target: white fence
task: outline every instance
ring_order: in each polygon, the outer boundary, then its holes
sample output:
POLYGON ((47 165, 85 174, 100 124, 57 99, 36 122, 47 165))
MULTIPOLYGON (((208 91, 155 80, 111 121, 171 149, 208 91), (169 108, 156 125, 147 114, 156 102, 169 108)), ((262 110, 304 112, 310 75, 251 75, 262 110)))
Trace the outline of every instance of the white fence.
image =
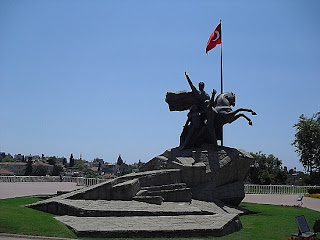
POLYGON ((91 178, 87 178, 79 177, 77 179, 77 185, 84 186, 90 186, 106 181, 106 179, 91 178))
POLYGON ((62 180, 61 180, 59 176, 0 176, 0 182, 62 182, 73 182, 80 186, 89 186, 97 184, 107 180, 93 178, 73 177, 65 176, 64 176, 62 180))
MULTIPOLYGON (((305 186, 283 185, 265 185, 245 184, 245 193, 248 194, 303 194, 307 193, 307 189, 314 188, 320 188, 320 186, 305 186)), ((60 182, 61 180, 59 176, 0 176, 0 182, 60 182)), ((102 179, 92 178, 76 177, 72 177, 64 176, 62 182, 73 182, 80 186, 91 186, 105 181, 107 180, 102 179)))
POLYGON ((245 184, 245 193, 248 194, 304 194, 308 193, 307 189, 314 188, 320 188, 320 186, 304 186, 284 185, 259 185, 249 184, 245 184))

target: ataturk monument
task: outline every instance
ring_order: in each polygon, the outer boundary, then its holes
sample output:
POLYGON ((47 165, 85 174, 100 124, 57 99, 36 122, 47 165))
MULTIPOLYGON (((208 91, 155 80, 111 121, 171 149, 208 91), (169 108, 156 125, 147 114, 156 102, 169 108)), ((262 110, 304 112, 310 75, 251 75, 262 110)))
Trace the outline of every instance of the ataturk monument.
POLYGON ((210 97, 205 91, 203 82, 199 82, 199 90, 194 86, 187 73, 184 73, 192 91, 168 92, 166 98, 170 111, 183 111, 188 110, 187 119, 180 136, 180 146, 166 150, 143 165, 138 173, 132 173, 92 186, 87 187, 26 206, 28 207, 57 215, 56 219, 68 226, 78 237, 153 237, 222 236, 239 230, 243 227, 238 216, 244 212, 237 207, 244 197, 244 179, 254 158, 243 150, 218 145, 217 141, 222 139, 222 128, 224 124, 231 123, 240 117, 245 118, 251 126, 252 121, 240 111, 245 111, 255 115, 256 113, 250 109, 243 109, 231 110, 235 105, 235 93, 222 93, 215 97, 217 91, 213 90, 210 97))

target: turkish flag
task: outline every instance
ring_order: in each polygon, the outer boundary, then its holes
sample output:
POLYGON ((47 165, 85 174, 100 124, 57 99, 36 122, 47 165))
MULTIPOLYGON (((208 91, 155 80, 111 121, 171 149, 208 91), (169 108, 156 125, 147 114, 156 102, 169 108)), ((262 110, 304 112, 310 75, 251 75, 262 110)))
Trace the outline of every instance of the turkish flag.
POLYGON ((221 44, 222 40, 221 39, 221 21, 216 27, 210 36, 208 40, 206 49, 206 53, 215 47, 216 47, 217 44, 221 44))

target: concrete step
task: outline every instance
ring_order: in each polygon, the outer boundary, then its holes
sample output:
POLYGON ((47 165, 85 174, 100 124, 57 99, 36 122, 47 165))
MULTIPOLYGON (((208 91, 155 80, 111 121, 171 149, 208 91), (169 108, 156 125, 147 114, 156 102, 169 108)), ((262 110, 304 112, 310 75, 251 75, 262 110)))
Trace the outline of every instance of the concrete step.
POLYGON ((135 237, 181 237, 204 236, 222 236, 240 230, 242 226, 238 216, 235 214, 217 214, 213 215, 194 215, 172 216, 145 216, 123 217, 85 217, 63 216, 56 217, 55 218, 73 230, 78 237, 106 237, 110 238, 135 237))
POLYGON ((141 187, 141 190, 155 191, 164 190, 170 190, 186 188, 188 186, 184 183, 176 183, 174 184, 170 184, 158 186, 141 187))
POLYGON ((133 179, 139 179, 140 185, 142 187, 155 186, 159 186, 167 184, 171 184, 180 183, 181 181, 181 170, 177 169, 164 169, 162 170, 156 170, 129 174, 122 176, 117 179, 120 181, 125 181, 133 179))
POLYGON ((179 189, 160 190, 153 190, 155 191, 149 190, 142 190, 137 193, 138 196, 161 196, 164 200, 166 202, 191 202, 192 196, 191 189, 189 188, 177 188, 179 189))
POLYGON ((164 199, 160 196, 144 196, 138 195, 133 198, 133 200, 137 201, 142 202, 153 204, 161 205, 163 203, 164 199))
POLYGON ((116 217, 125 216, 168 216, 191 215, 209 215, 225 211, 215 204, 196 201, 193 200, 191 204, 186 202, 164 202, 160 205, 137 201, 117 201, 95 200, 57 200, 55 201, 47 201, 46 204, 31 204, 27 206, 34 209, 58 215, 64 215, 84 217, 111 217, 118 216, 116 217))

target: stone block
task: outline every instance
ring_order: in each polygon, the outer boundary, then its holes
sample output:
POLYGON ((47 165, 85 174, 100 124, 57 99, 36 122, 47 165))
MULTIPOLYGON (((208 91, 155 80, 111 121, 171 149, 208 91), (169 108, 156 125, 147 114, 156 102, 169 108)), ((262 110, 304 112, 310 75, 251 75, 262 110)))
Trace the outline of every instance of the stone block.
POLYGON ((164 200, 163 197, 159 196, 135 196, 133 199, 133 200, 141 202, 144 202, 152 204, 161 205, 164 200))
POLYGON ((147 196, 161 196, 164 200, 166 202, 190 202, 192 198, 191 188, 183 188, 181 189, 164 190, 154 191, 148 191, 147 196))
POLYGON ((153 170, 158 170, 167 168, 167 164, 168 158, 164 156, 160 155, 156 157, 149 161, 139 168, 140 172, 153 170))
POLYGON ((145 190, 146 191, 153 191, 166 190, 170 190, 177 189, 186 188, 186 184, 184 183, 175 183, 177 184, 172 184, 157 186, 142 187, 140 192, 145 190))
POLYGON ((111 198, 114 200, 132 200, 133 198, 137 193, 140 189, 140 183, 138 179, 132 179, 134 180, 129 180, 125 182, 121 183, 118 184, 112 187, 111 192, 111 198))

